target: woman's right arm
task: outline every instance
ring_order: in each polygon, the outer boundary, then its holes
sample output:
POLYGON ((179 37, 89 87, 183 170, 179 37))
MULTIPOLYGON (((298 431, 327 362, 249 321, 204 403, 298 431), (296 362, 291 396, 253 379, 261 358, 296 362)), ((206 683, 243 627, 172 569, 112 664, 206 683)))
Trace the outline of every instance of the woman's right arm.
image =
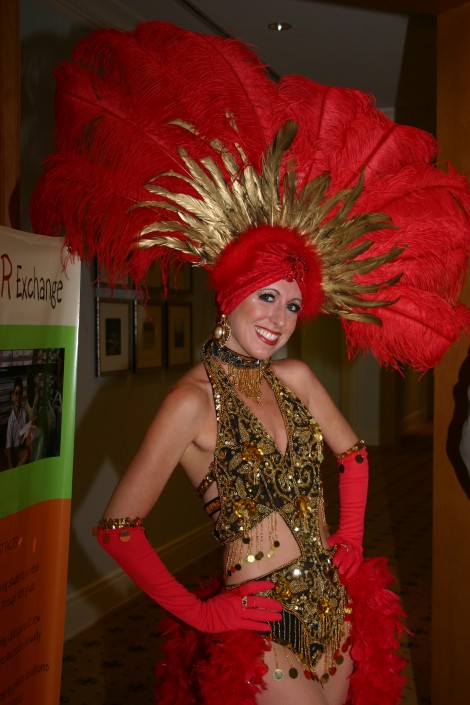
POLYGON ((203 389, 193 382, 182 380, 169 392, 147 431, 137 452, 113 494, 104 514, 105 517, 145 517, 157 501, 170 476, 179 462, 183 460, 186 454, 194 454, 204 446, 203 422, 207 417, 207 399, 203 389))
POLYGON ((147 432, 140 448, 112 497, 97 530, 98 542, 139 587, 164 608, 198 630, 211 633, 235 629, 246 629, 258 631, 270 631, 267 622, 279 620, 282 607, 277 601, 263 597, 253 597, 256 593, 274 588, 270 581, 258 581, 244 585, 239 589, 221 593, 206 601, 202 601, 188 591, 171 575, 148 541, 143 528, 136 519, 146 516, 159 496, 168 478, 179 460, 183 461, 186 454, 196 454, 204 451, 204 410, 204 392, 195 386, 181 383, 169 394, 147 432))

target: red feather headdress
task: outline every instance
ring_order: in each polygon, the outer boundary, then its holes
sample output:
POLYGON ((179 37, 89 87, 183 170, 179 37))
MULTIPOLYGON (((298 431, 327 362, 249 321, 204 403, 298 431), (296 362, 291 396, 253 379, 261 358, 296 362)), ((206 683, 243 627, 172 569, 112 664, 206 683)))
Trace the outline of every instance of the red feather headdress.
POLYGON ((323 86, 296 75, 283 78, 279 84, 272 82, 257 57, 240 42, 185 31, 164 23, 144 23, 129 33, 113 30, 98 31, 79 43, 71 60, 57 70, 57 147, 32 197, 31 216, 35 231, 53 235, 65 234, 70 251, 86 259, 96 258, 115 281, 127 273, 140 283, 153 259, 160 259, 164 276, 173 262, 187 261, 210 270, 222 313, 232 309, 260 279, 294 277, 302 288, 305 314, 312 315, 318 310, 341 317, 350 351, 370 350, 380 362, 396 367, 403 362, 423 371, 435 365, 448 347, 470 323, 470 312, 457 301, 467 267, 470 238, 470 193, 466 179, 450 168, 448 174, 435 168, 436 144, 431 136, 415 128, 396 125, 376 109, 370 96, 355 90, 323 86), (270 257, 265 259, 256 233, 271 232, 270 257), (291 255, 280 254, 288 232, 291 255), (243 278, 250 262, 250 282, 243 278))

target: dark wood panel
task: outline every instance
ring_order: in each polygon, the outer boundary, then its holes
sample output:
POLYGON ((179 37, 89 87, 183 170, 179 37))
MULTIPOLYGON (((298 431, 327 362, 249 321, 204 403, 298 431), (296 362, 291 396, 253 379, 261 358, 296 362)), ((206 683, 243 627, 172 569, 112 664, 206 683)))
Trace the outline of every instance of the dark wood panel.
MULTIPOLYGON (((470 630, 470 611, 468 607, 468 587, 470 580, 470 552, 465 544, 470 532, 470 479, 458 451, 462 426, 468 412, 467 391, 470 384, 469 338, 463 336, 458 345, 452 346, 436 370, 435 381, 433 540, 433 593, 431 678, 433 705, 466 705, 468 701, 468 637, 470 630)), ((468 79, 470 72, 470 1, 463 6, 438 18, 438 46, 437 135, 441 148, 441 160, 444 165, 449 159, 461 171, 470 177, 470 95, 468 89, 468 79)), ((460 299, 464 303, 470 306, 470 281, 468 278, 460 299)))
POLYGON ((19 89, 20 85, 19 74, 19 0, 10 0, 6 2, 0 2, 0 225, 19 228, 19 191, 20 151, 19 89))

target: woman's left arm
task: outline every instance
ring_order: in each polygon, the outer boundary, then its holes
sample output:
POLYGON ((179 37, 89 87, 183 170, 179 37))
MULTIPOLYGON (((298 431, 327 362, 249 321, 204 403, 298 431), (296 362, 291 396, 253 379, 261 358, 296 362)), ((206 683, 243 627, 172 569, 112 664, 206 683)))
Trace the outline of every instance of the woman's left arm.
POLYGON ((328 538, 328 545, 337 547, 334 559, 340 573, 347 578, 352 577, 362 563, 363 557, 363 546, 364 522, 368 488, 368 458, 366 449, 361 441, 344 454, 338 457, 340 517, 337 531, 328 538))

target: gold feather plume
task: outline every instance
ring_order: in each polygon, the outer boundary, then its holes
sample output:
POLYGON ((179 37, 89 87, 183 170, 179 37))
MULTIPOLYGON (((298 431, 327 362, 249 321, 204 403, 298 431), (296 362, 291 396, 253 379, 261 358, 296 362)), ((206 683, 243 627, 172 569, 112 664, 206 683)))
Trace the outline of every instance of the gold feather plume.
MULTIPOLYGON (((278 226, 296 230, 315 249, 322 263, 322 289, 324 293, 323 311, 345 319, 380 324, 380 320, 372 314, 357 312, 356 308, 373 308, 391 305, 395 301, 363 299, 363 294, 375 294, 382 288, 394 285, 400 278, 400 274, 379 283, 364 285, 355 280, 356 275, 366 274, 399 256, 404 248, 395 246, 385 253, 374 257, 362 257, 375 242, 365 237, 368 233, 393 226, 389 217, 380 213, 350 214, 363 189, 363 173, 352 188, 339 190, 334 196, 328 198, 329 176, 324 173, 309 181, 299 192, 295 167, 289 163, 281 180, 281 166, 297 131, 297 124, 290 119, 280 128, 264 156, 260 174, 249 162, 241 146, 235 143, 236 155, 217 139, 209 143, 220 159, 226 171, 210 156, 197 160, 191 158, 185 149, 178 150, 186 169, 186 174, 171 171, 158 175, 146 187, 150 193, 164 200, 147 200, 134 206, 175 212, 179 219, 154 222, 139 232, 138 247, 147 248, 158 245, 181 252, 190 257, 194 266, 212 267, 226 245, 245 231, 260 225, 278 226), (197 197, 160 186, 157 181, 164 177, 173 177, 186 183, 197 193, 197 197)), ((198 135, 194 126, 182 121, 175 121, 180 127, 198 135)))

